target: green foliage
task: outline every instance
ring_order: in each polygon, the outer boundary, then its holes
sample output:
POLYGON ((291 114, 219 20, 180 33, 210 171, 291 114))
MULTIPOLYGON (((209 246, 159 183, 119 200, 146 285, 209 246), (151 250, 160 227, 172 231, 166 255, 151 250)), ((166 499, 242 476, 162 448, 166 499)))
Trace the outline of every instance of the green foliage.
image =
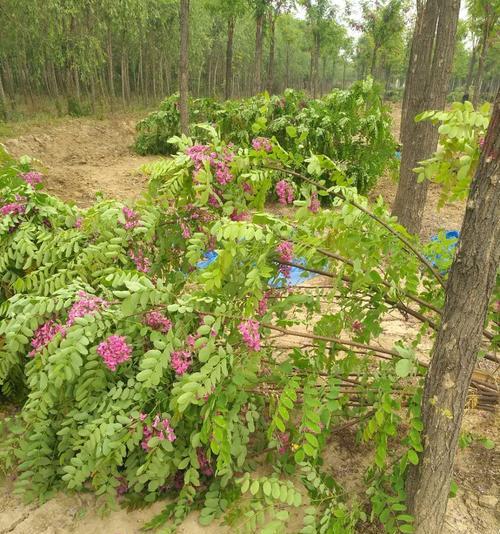
POLYGON ((420 167, 414 169, 420 182, 426 179, 441 185, 441 192, 439 204, 440 208, 447 202, 466 198, 479 161, 481 146, 488 126, 490 114, 490 105, 486 103, 476 111, 470 102, 461 103, 455 102, 450 111, 428 111, 416 116, 416 121, 429 120, 435 124, 439 124, 439 144, 436 153, 427 160, 420 162, 420 167))
MULTIPOLYGON (((411 517, 406 514, 404 484, 407 465, 417 463, 422 449, 420 407, 422 369, 414 357, 421 336, 391 348, 377 347, 383 315, 402 306, 434 321, 438 318, 425 302, 438 306, 444 301, 442 288, 400 239, 410 237, 395 223, 380 200, 373 208, 354 188, 336 185, 341 172, 327 157, 310 158, 293 219, 261 212, 273 178, 270 164, 286 166, 295 156, 280 148, 264 154, 262 150, 233 147, 229 160, 230 180, 222 184, 207 159, 199 167, 186 152, 193 142, 184 136, 175 140, 180 150, 174 157, 149 166, 150 184, 148 193, 134 208, 133 216, 122 203, 103 199, 84 211, 66 204, 27 184, 19 175, 29 169, 29 160, 18 162, 2 152, 0 174, 3 208, 13 200, 23 203, 24 210, 0 217, 0 384, 2 396, 21 400, 22 410, 0 427, 0 461, 3 470, 17 469, 16 492, 28 500, 49 498, 56 490, 91 490, 109 505, 124 491, 129 504, 175 498, 146 528, 156 528, 167 522, 172 533, 191 510, 199 510, 202 524, 224 519, 238 529, 267 532, 290 531, 291 510, 307 502, 302 533, 353 533, 366 522, 380 523, 387 532, 412 532, 411 517), (349 495, 340 482, 325 474, 329 439, 342 424, 358 425, 357 437, 368 459, 365 495, 349 495), (277 246, 289 240, 305 269, 323 272, 331 285, 318 293, 317 289, 292 291, 286 286, 277 246), (131 352, 113 369, 103 357, 100 345, 111 336, 122 336, 131 352), (335 196, 329 209, 312 212, 307 205, 314 191, 335 196), (260 347, 251 346, 240 328, 251 318, 257 322, 260 347), (102 299, 97 306, 74 317, 75 303, 91 297, 102 299), (63 328, 38 345, 39 328, 56 323, 63 328), (272 472, 256 473, 256 457, 268 453, 272 472), (169 321, 166 329, 155 327, 147 318, 153 310, 169 321), (217 259, 205 268, 196 268, 207 250, 217 250, 217 259), (180 372, 176 362, 180 351, 189 352, 189 365, 180 372), (281 333, 299 341, 284 349, 281 333), (246 212, 247 220, 232 220, 235 211, 246 212), (220 202, 209 202, 215 188, 220 202)), ((207 154, 228 155, 229 148, 208 129, 207 154)))
MULTIPOLYGON (((310 154, 323 154, 339 164, 350 182, 361 192, 366 192, 374 186, 378 178, 386 169, 395 167, 394 152, 395 145, 390 130, 390 119, 372 82, 368 80, 356 84, 347 91, 336 90, 321 99, 306 99, 303 93, 288 90, 281 96, 270 97, 266 94, 242 100, 234 100, 218 103, 210 99, 191 99, 190 110, 193 135, 202 143, 209 138, 206 131, 197 127, 196 123, 207 122, 215 125, 221 138, 227 143, 234 143, 240 146, 250 146, 253 138, 260 136, 272 138, 285 150, 293 155, 293 168, 302 169, 310 154)), ((178 96, 174 95, 165 100, 158 111, 153 112, 137 124, 138 135, 135 146, 137 151, 142 154, 150 153, 173 154, 176 145, 169 140, 179 134, 179 113, 177 107, 178 96)))

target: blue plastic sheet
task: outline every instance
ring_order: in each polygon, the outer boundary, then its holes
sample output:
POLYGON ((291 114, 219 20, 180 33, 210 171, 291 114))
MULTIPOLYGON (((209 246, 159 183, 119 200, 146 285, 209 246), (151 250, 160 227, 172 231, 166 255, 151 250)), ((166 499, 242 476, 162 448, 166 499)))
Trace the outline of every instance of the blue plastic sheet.
MULTIPOLYGON (((428 258, 431 262, 433 266, 438 266, 438 262, 443 259, 447 260, 451 259, 457 246, 459 237, 460 237, 460 232, 455 230, 450 230, 445 232, 446 240, 451 240, 451 242, 448 246, 446 252, 446 256, 444 257, 440 254, 435 254, 431 256, 428 256, 428 258)), ((431 242, 439 243, 441 239, 439 235, 431 236, 431 242)))
MULTIPOLYGON (((268 284, 272 287, 277 287, 294 286, 299 284, 302 282, 315 276, 315 274, 296 267, 291 267, 290 278, 289 276, 286 280, 282 277, 270 279, 268 284)), ((207 267, 217 259, 218 255, 216 251, 209 251, 204 254, 204 259, 197 263, 196 266, 199 269, 203 269, 207 267)), ((306 259, 299 257, 293 259, 293 263, 294 263, 306 266, 306 259)))

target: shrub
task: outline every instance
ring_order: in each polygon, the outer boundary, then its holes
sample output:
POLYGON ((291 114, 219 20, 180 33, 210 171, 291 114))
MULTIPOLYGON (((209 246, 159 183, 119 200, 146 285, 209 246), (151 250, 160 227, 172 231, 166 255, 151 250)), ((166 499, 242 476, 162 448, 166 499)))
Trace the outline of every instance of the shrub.
POLYGON ((353 532, 361 521, 381 522, 387 532, 411 532, 412 517, 405 514, 404 475, 408 465, 417 463, 421 449, 420 380, 424 370, 414 355, 421 335, 391 347, 377 344, 383 315, 393 309, 423 320, 422 333, 435 323, 444 296, 439 275, 430 270, 416 243, 395 224, 380 201, 372 210, 353 188, 333 184, 339 171, 328 158, 312 158, 295 201, 297 212, 292 220, 261 211, 273 180, 269 167, 281 165, 283 179, 294 156, 273 145, 239 149, 221 143, 209 128, 210 144, 200 146, 185 137, 175 139, 179 150, 175 157, 149 165, 150 185, 147 196, 132 208, 115 201, 101 201, 84 211, 42 193, 36 179, 25 180, 29 162, 18 163, 5 156, 0 175, 3 207, 16 202, 23 208, 3 210, 0 221, 1 323, 0 379, 3 395, 19 395, 25 400, 20 414, 8 423, 1 460, 7 466, 17 462, 17 492, 29 499, 46 498, 59 489, 90 489, 111 503, 121 494, 132 504, 174 495, 175 499, 149 527, 168 521, 177 526, 191 509, 201 509, 200 520, 204 525, 226 514, 227 521, 251 532, 262 526, 265 532, 287 529, 290 509, 299 506, 307 494, 303 532, 353 532), (346 424, 358 426, 358 441, 370 444, 365 493, 350 496, 326 471, 323 458, 332 432, 346 424), (326 288, 294 289, 288 285, 290 268, 299 262, 305 273, 324 273, 326 288), (255 475, 255 457, 267 453, 275 473, 255 475), (311 209, 314 194, 335 196, 331 209, 311 209), (216 261, 200 269, 207 250, 217 251, 216 261), (290 347, 282 342, 284 334, 294 341, 290 347))
MULTIPOLYGON (((382 104, 377 88, 369 81, 355 83, 349 91, 337 90, 319 100, 307 99, 302 92, 288 90, 281 96, 261 95, 247 99, 217 103, 210 99, 193 99, 190 103, 192 134, 201 142, 205 142, 207 138, 204 131, 196 127, 196 123, 206 122, 215 126, 224 141, 242 146, 249 146, 251 141, 256 135, 273 138, 287 151, 294 154, 294 168, 303 170, 305 161, 311 153, 325 155, 340 165, 351 184, 355 185, 359 192, 364 193, 373 187, 378 177, 387 169, 394 169, 397 163, 394 158, 395 144, 390 131, 390 118, 382 104)), ((179 133, 179 115, 177 107, 178 96, 174 95, 163 102, 158 111, 152 113, 137 124, 138 135, 135 146, 137 151, 142 154, 150 153, 173 154, 176 146, 168 141, 179 133)))

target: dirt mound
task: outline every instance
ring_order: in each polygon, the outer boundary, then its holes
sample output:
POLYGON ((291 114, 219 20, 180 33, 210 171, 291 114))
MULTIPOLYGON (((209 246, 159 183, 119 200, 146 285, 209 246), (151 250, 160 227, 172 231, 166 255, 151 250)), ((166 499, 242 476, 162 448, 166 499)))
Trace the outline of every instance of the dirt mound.
POLYGON ((137 156, 131 149, 134 140, 136 117, 126 116, 102 120, 85 118, 81 119, 66 119, 43 126, 35 126, 18 137, 4 140, 3 143, 12 155, 18 157, 26 154, 39 160, 46 176, 45 181, 48 191, 66 200, 72 200, 82 207, 90 206, 97 192, 102 192, 105 196, 123 199, 131 199, 137 197, 144 188, 146 180, 139 170, 140 165, 158 158, 137 156))

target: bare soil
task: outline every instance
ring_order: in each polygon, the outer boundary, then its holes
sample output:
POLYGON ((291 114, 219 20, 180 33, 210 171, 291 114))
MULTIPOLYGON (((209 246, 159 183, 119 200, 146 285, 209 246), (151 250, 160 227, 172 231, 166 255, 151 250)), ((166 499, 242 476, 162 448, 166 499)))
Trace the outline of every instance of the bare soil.
MULTIPOLYGON (((130 148, 134 139, 134 127, 138 117, 130 114, 103 119, 66 119, 50 124, 32 126, 14 137, 1 140, 15 157, 27 154, 40 160, 45 170, 45 183, 49 191, 82 207, 90 205, 96 193, 101 192, 106 196, 125 200, 136 198, 144 188, 146 179, 139 169, 142 164, 158 158, 137 156, 130 148)), ((0 534, 89 534, 137 534, 142 525, 162 510, 162 503, 156 503, 150 507, 130 512, 120 508, 103 517, 99 514, 96 499, 89 494, 59 494, 46 503, 26 505, 12 494, 13 482, 7 479, 0 488, 0 534)), ((500 510, 498 502, 500 482, 500 460, 496 450, 487 450, 478 443, 458 452, 454 476, 460 488, 457 496, 449 501, 445 532, 449 534, 500 534, 500 510)), ((359 480, 364 467, 371 456, 369 448, 355 445, 354 429, 348 429, 332 437, 332 442, 327 455, 325 467, 353 490, 360 490, 359 480)), ((457 203, 437 212, 438 189, 431 187, 424 219, 423 237, 426 238, 441 229, 460 229, 465 204, 457 203)), ((496 414, 470 410, 465 415, 464 430, 497 440, 498 418, 496 414)), ((416 325, 400 317, 390 317, 384 323, 384 337, 388 342, 413 336, 416 325)), ((223 534, 234 531, 229 528, 215 524, 209 527, 198 526, 196 514, 190 514, 179 531, 183 534, 223 534)), ((383 177, 371 195, 372 199, 381 194, 387 203, 392 203, 397 185, 388 177, 383 177)), ((393 111, 395 135, 399 134, 399 108, 394 106, 393 111)), ((431 340, 422 345, 422 352, 428 356, 431 340)), ((300 530, 300 522, 297 518, 296 525, 290 525, 290 529, 300 530)))

